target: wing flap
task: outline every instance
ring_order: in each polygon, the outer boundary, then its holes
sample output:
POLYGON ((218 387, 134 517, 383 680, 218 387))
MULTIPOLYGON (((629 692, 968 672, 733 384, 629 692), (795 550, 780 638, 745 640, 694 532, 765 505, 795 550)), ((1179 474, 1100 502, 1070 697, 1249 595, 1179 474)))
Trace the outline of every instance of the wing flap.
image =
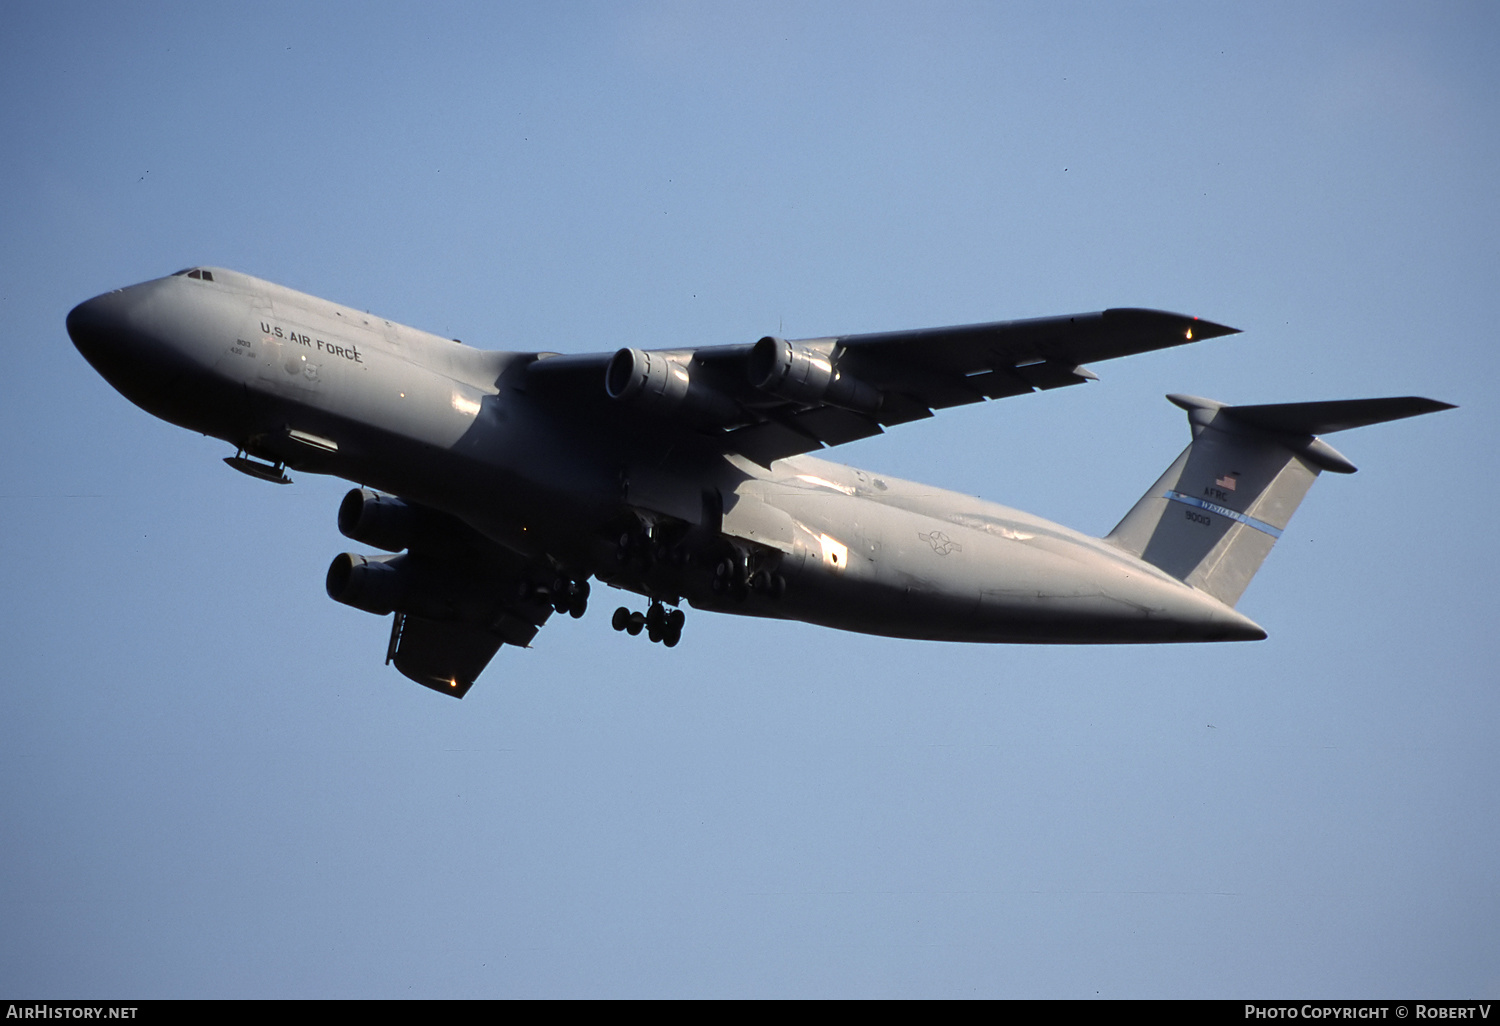
POLYGON ((438 621, 399 612, 394 618, 391 641, 387 659, 406 677, 428 688, 462 699, 503 643, 501 638, 482 628, 463 624, 438 621))
POLYGON ((983 393, 986 398, 996 399, 1031 393, 1035 387, 1024 379, 1021 375, 1011 368, 973 372, 967 376, 969 383, 983 393))
POLYGON ((801 412, 793 418, 799 430, 809 433, 827 445, 834 446, 882 433, 883 429, 877 421, 858 413, 831 406, 822 406, 801 412))
POLYGON ((799 430, 779 420, 767 420, 761 423, 729 432, 723 437, 723 448, 728 452, 738 453, 764 466, 768 466, 777 459, 812 451, 822 447, 822 441, 807 431, 799 430))

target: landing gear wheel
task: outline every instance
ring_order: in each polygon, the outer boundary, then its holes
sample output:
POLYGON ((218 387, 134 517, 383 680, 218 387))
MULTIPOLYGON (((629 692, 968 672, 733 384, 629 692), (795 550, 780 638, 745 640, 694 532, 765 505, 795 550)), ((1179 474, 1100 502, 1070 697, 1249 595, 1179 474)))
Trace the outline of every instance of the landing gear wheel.
POLYGON ((663 643, 667 648, 675 647, 681 639, 682 631, 685 621, 685 615, 681 609, 675 609, 666 615, 663 634, 663 643))
POLYGON ((743 585, 743 577, 737 564, 731 559, 727 557, 720 560, 715 566, 714 577, 712 583, 713 590, 717 593, 736 593, 743 585))
POLYGON ((622 606, 616 609, 611 619, 611 627, 617 631, 623 631, 633 636, 641 634, 643 628, 652 642, 662 643, 667 647, 674 647, 679 643, 686 615, 679 609, 668 610, 660 601, 653 601, 646 613, 634 612, 622 606))
MULTIPOLYGON (((559 575, 551 583, 546 592, 547 599, 558 614, 569 614, 576 619, 585 615, 590 589, 587 580, 573 580, 559 575)), ((523 583, 522 588, 528 587, 523 583)))

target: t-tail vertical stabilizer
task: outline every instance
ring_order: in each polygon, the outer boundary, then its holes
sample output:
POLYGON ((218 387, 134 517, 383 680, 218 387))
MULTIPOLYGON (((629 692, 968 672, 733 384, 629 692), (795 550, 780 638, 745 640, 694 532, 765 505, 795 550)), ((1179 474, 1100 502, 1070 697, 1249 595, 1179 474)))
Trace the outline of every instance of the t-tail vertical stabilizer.
POLYGON ((1104 540, 1231 606, 1236 604, 1321 470, 1352 474, 1357 468, 1316 435, 1454 408, 1449 404, 1416 396, 1232 407, 1213 400, 1171 394, 1166 398, 1187 411, 1194 440, 1104 540))

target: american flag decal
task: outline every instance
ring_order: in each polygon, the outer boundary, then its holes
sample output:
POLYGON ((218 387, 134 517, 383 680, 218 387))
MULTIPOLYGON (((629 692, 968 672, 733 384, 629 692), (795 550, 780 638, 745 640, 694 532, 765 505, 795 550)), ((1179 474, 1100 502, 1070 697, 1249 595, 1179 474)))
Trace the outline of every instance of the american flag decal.
POLYGON ((1237 474, 1231 473, 1216 480, 1215 485, 1226 490, 1232 491, 1236 489, 1236 480, 1237 474))

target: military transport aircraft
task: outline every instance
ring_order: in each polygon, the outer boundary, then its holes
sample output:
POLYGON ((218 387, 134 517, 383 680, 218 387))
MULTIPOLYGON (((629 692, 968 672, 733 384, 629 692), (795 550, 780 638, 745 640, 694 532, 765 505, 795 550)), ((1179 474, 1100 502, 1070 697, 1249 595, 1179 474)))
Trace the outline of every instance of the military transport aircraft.
POLYGON ((1235 329, 1178 314, 1138 309, 920 330, 793 340, 767 336, 752 344, 574 354, 483 351, 227 269, 198 267, 89 299, 68 313, 67 330, 80 352, 120 393, 151 414, 235 445, 229 466, 265 481, 287 483, 287 469, 336 475, 357 484, 338 508, 339 530, 382 554, 336 556, 325 578, 332 599, 393 620, 386 661, 423 686, 462 698, 502 644, 526 647, 553 613, 583 616, 594 579, 643 597, 646 610, 616 609, 612 627, 674 647, 684 627, 683 605, 904 638, 978 642, 1113 643, 1255 640, 1266 633, 1233 607, 1319 472, 1356 469, 1317 435, 1452 407, 1417 397, 1243 406, 1176 394, 1167 398, 1187 412, 1194 439, 1108 536, 1098 539, 1000 505, 823 461, 808 455, 955 406, 1081 383, 1096 377, 1084 364, 1235 333, 1235 329))

